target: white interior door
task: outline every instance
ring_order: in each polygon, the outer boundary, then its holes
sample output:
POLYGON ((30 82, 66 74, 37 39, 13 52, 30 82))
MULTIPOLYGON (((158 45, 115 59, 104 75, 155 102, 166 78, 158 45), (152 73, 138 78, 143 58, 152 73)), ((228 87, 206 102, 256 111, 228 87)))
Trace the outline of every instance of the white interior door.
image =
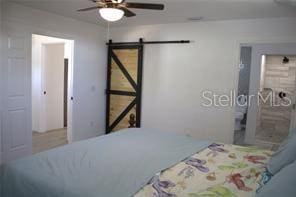
POLYGON ((45 123, 46 127, 45 131, 49 131, 63 128, 64 124, 63 119, 64 121, 64 53, 65 47, 64 42, 60 44, 47 44, 43 45, 43 69, 44 93, 43 98, 44 103, 45 111, 44 109, 45 123))
POLYGON ((3 101, 4 105, 3 110, 3 157, 4 161, 7 161, 31 154, 32 142, 31 110, 30 93, 31 87, 30 85, 31 69, 30 59, 31 55, 31 35, 26 33, 17 27, 10 24, 4 24, 3 33, 3 59, 4 92, 3 101))

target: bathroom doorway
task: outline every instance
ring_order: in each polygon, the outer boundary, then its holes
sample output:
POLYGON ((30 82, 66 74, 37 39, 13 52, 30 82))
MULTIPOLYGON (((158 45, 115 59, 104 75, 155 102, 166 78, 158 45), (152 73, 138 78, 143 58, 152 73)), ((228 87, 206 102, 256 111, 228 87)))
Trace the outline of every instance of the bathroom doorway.
POLYGON ((258 144, 262 143, 277 147, 288 136, 290 128, 293 127, 294 121, 295 102, 296 66, 296 56, 288 55, 262 55, 261 66, 260 93, 262 97, 259 101, 259 109, 257 114, 256 137, 256 143, 258 144))
POLYGON ((238 68, 239 72, 237 95, 237 103, 243 102, 247 105, 236 105, 235 110, 235 121, 234 144, 243 145, 253 145, 269 149, 276 150, 288 135, 292 128, 296 128, 296 112, 295 108, 296 98, 296 43, 245 43, 240 45, 240 60, 238 68))
POLYGON ((241 46, 240 51, 240 55, 239 72, 239 76, 237 94, 235 110, 235 123, 234 140, 234 144, 241 145, 243 145, 246 131, 247 116, 248 110, 248 100, 249 92, 250 76, 251 64, 252 48, 249 46, 241 46))

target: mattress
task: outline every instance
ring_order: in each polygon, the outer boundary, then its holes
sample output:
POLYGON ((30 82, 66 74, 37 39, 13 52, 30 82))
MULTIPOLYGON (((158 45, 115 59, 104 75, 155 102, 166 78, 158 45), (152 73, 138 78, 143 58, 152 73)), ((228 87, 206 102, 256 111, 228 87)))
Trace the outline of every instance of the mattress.
POLYGON ((186 136, 150 130, 140 129, 128 129, 113 134, 100 137, 75 143, 38 154, 22 159, 5 164, 1 168, 1 197, 89 197, 96 197, 100 196, 107 197, 119 197, 132 196, 148 183, 151 178, 157 173, 180 162, 186 158, 201 150, 209 146, 210 142, 196 140, 186 136))
POLYGON ((261 175, 270 157, 272 152, 252 147, 243 147, 197 140, 186 136, 144 129, 128 129, 116 133, 68 145, 5 164, 1 168, 1 197, 96 197, 100 196, 107 197, 128 197, 132 196, 139 197, 172 197, 179 196, 200 197, 223 196, 256 196, 256 190, 260 185, 261 175))

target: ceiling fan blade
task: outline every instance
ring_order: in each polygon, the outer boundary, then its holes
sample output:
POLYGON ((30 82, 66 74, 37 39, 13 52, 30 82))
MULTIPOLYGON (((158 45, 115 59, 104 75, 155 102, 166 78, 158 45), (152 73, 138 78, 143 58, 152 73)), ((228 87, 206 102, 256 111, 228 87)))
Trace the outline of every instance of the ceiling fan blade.
POLYGON ((127 17, 132 17, 137 15, 125 7, 121 6, 119 6, 118 9, 120 9, 124 11, 124 15, 127 17))
POLYGON ((95 7, 91 7, 77 10, 79 12, 88 11, 97 9, 102 8, 104 7, 102 6, 103 7, 99 6, 93 6, 95 7))
POLYGON ((160 10, 164 10, 164 5, 162 4, 155 4, 143 3, 139 3, 127 2, 122 4, 124 5, 124 6, 128 8, 141 9, 145 9, 160 10))

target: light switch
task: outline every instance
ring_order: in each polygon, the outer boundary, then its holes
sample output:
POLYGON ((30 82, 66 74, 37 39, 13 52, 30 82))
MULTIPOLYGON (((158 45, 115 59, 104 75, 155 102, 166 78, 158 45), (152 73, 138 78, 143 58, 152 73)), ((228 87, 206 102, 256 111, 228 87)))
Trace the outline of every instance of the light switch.
POLYGON ((96 87, 95 86, 91 86, 91 92, 95 92, 96 91, 96 87))

